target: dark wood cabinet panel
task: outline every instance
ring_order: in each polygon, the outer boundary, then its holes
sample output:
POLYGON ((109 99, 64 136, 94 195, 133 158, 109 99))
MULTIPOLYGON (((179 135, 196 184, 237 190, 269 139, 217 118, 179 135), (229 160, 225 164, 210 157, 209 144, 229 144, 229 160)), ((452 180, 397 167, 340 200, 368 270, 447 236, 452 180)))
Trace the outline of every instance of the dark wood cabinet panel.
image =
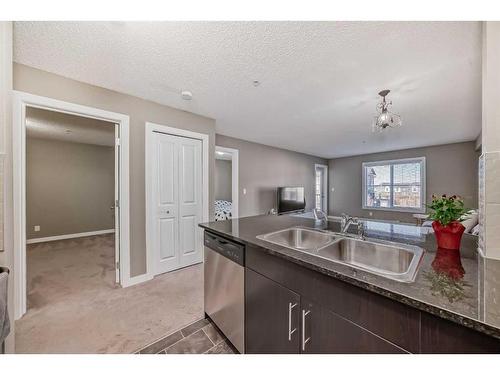
POLYGON ((484 353, 500 353, 500 341, 493 338, 470 329, 434 316, 426 313, 421 313, 421 353, 432 354, 461 353, 465 354, 484 353))
POLYGON ((301 337, 301 351, 304 353, 327 354, 389 354, 408 353, 402 349, 379 337, 320 305, 308 301, 302 298, 301 305, 302 328, 305 336, 301 337))
POLYGON ((420 350, 420 311, 400 303, 333 278, 305 268, 291 262, 266 253, 258 248, 247 246, 246 266, 260 273, 294 291, 310 301, 319 303, 324 307, 408 351, 417 354, 420 350))
POLYGON ((419 353, 420 349, 420 311, 417 310, 373 293, 366 292, 370 294, 369 299, 369 306, 367 310, 367 316, 361 318, 366 320, 366 324, 361 320, 355 322, 378 335, 386 339, 412 353, 419 353))
POLYGON ((246 339, 245 352, 253 354, 299 353, 299 340, 300 332, 299 321, 300 299, 299 295, 271 280, 249 269, 245 269, 245 331, 246 339))
POLYGON ((310 311, 304 319, 304 339, 310 338, 305 347, 304 353, 399 353, 403 352, 418 353, 500 353, 500 340, 395 301, 388 298, 314 271, 279 257, 271 255, 256 247, 246 246, 246 262, 247 272, 252 278, 260 281, 247 288, 252 299, 247 302, 247 311, 251 312, 247 334, 249 338, 260 337, 258 342, 269 341, 256 348, 254 352, 267 353, 287 352, 296 353, 302 345, 302 333, 300 329, 292 342, 281 342, 287 331, 288 318, 283 310, 294 295, 294 301, 301 301, 300 309, 294 310, 292 316, 294 327, 302 324, 302 310, 310 311), (248 305, 257 302, 261 307, 248 305), (271 309, 278 311, 268 315, 271 309))

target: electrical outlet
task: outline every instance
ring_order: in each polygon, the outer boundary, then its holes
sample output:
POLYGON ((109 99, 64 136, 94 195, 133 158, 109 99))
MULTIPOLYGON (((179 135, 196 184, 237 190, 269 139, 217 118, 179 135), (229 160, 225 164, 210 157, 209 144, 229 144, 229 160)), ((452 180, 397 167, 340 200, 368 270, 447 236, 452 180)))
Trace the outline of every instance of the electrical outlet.
POLYGON ((370 217, 373 216, 373 212, 370 211, 369 214, 370 217))
POLYGON ((34 228, 34 230, 35 232, 39 232, 40 230, 40 226, 39 225, 35 225, 34 228))

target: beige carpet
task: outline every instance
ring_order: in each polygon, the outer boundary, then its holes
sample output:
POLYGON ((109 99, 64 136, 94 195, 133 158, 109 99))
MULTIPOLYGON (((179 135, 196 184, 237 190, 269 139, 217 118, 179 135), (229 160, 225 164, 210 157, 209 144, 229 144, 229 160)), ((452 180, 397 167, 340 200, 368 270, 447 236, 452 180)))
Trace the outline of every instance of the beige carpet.
POLYGON ((203 317, 203 268, 201 264, 158 276, 150 281, 127 288, 116 287, 114 281, 114 235, 104 235, 29 245, 27 250, 28 288, 28 312, 16 324, 16 353, 130 353, 203 317))

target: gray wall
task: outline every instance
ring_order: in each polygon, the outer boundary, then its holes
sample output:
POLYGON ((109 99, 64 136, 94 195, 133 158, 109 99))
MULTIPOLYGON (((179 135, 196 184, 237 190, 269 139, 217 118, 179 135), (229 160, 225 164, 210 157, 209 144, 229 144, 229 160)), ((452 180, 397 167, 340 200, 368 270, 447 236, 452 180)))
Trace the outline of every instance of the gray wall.
POLYGON ((314 206, 314 163, 327 164, 326 160, 321 158, 255 143, 216 134, 216 145, 226 147, 239 149, 239 216, 241 217, 267 213, 272 208, 276 206, 276 187, 281 186, 305 186, 307 209, 311 210, 314 206), (248 192, 243 196, 243 188, 248 192))
POLYGON ((334 159, 329 161, 329 215, 339 215, 343 212, 361 217, 369 217, 387 220, 397 220, 407 222, 416 222, 411 213, 362 209, 362 163, 366 162, 426 156, 426 203, 430 203, 432 194, 456 194, 464 197, 466 206, 472 208, 478 208, 478 155, 475 149, 475 141, 468 142, 403 150, 334 159), (374 216, 368 216, 371 211, 374 216))
MULTIPOLYGON (((215 120, 185 111, 162 105, 135 97, 91 85, 16 63, 14 67, 14 89, 34 94, 120 113, 130 116, 130 166, 129 170, 130 180, 130 252, 131 276, 142 274, 146 272, 145 204, 145 133, 144 128, 147 121, 207 134, 209 138, 209 155, 215 155, 215 120)), ((209 180, 210 188, 209 201, 214 202, 213 181, 209 180)), ((215 158, 211 157, 209 168, 209 175, 213 176, 215 158)), ((210 204, 210 217, 213 217, 213 205, 210 204)), ((190 104, 182 102, 188 110, 190 104)))
POLYGON ((27 234, 28 239, 110 229, 114 229, 114 212, 109 208, 113 205, 114 197, 114 148, 110 147, 32 138, 28 138, 26 146, 27 159, 26 178, 26 190, 27 208, 26 212, 27 234), (40 225, 40 232, 34 232, 34 225, 40 225))
POLYGON ((232 161, 228 160, 215 159, 215 171, 214 175, 215 183, 215 191, 214 195, 216 200, 221 200, 232 201, 232 161))

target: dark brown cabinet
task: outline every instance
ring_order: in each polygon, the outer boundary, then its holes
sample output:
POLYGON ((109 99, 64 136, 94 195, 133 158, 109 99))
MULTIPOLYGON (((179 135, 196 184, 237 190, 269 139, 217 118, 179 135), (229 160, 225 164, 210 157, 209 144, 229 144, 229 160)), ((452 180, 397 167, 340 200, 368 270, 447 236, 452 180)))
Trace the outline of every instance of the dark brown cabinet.
POLYGON ((500 353, 500 340, 432 315, 377 294, 324 275, 267 253, 261 249, 246 245, 246 353, 500 353))
POLYGON ((305 353, 405 353, 405 351, 322 306, 311 302, 285 287, 250 269, 246 269, 245 281, 246 289, 246 353, 253 354, 272 353, 288 353, 292 354, 305 353))
POLYGON ((421 353, 432 354, 462 353, 467 354, 496 353, 500 353, 500 341, 452 322, 446 321, 426 313, 421 313, 421 353))
POLYGON ((302 306, 301 310, 303 334, 301 341, 301 351, 305 353, 328 354, 370 354, 374 353, 383 354, 389 353, 390 354, 405 353, 407 352, 376 335, 318 304, 302 299, 302 306))
POLYGON ((245 269, 245 317, 246 353, 255 354, 299 353, 299 336, 300 332, 299 321, 300 296, 296 293, 261 275, 249 269, 245 269))

